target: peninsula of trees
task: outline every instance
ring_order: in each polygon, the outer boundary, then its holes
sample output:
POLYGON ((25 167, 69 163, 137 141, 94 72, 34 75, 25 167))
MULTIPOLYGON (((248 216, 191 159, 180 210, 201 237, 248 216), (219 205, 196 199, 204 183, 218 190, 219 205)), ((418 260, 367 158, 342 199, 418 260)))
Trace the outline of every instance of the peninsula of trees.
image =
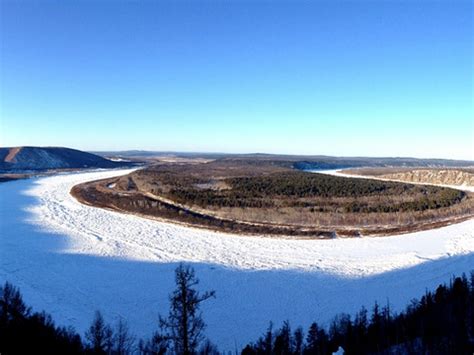
POLYGON ((193 226, 246 234, 294 235, 302 237, 325 238, 339 236, 394 234, 437 227, 471 218, 474 214, 474 200, 470 193, 450 188, 406 183, 330 176, 296 169, 287 161, 281 160, 223 158, 211 161, 158 163, 124 176, 75 186, 71 193, 82 202, 92 205, 193 226))

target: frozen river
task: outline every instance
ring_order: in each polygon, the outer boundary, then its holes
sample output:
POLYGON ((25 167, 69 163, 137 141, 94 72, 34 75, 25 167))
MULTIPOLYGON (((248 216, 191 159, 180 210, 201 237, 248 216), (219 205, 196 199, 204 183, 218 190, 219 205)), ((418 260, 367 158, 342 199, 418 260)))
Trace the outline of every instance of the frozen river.
POLYGON ((168 310, 168 296, 174 285, 174 270, 178 262, 187 262, 195 267, 202 289, 215 289, 218 297, 205 303, 203 310, 208 327, 205 333, 223 350, 233 350, 259 338, 271 320, 278 328, 285 319, 295 326, 301 325, 306 329, 313 320, 324 323, 340 312, 355 313, 363 304, 370 309, 375 300, 385 304, 389 298, 392 309, 400 310, 413 298, 455 275, 474 269, 474 220, 434 230, 389 237, 327 240, 318 241, 263 237, 237 236, 168 224, 82 205, 69 195, 72 186, 81 182, 125 174, 128 170, 113 170, 60 175, 0 184, 0 282, 7 280, 20 287, 27 303, 37 310, 47 310, 60 325, 73 325, 81 333, 89 324, 95 310, 101 310, 110 323, 120 317, 127 319, 132 330, 138 336, 149 336, 157 326, 158 313, 166 314, 168 310))

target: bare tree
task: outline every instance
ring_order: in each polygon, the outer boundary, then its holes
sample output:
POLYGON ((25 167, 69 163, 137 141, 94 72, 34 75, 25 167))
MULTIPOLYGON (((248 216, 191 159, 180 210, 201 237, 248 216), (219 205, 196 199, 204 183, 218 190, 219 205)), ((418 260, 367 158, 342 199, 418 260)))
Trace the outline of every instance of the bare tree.
POLYGON ((198 355, 220 355, 220 352, 219 352, 217 347, 208 339, 206 339, 203 343, 198 352, 198 355))
POLYGON ((146 341, 140 340, 139 345, 139 353, 142 355, 163 355, 167 354, 168 350, 169 350, 170 340, 168 336, 162 328, 160 330, 154 333, 152 338, 146 341))
POLYGON ((180 264, 175 271, 175 276, 176 288, 170 296, 170 300, 171 306, 168 318, 165 319, 160 317, 160 326, 168 331, 168 336, 171 341, 173 349, 173 353, 181 355, 187 355, 196 354, 199 345, 204 338, 203 331, 205 328, 205 324, 202 318, 202 313, 199 311, 200 305, 203 301, 215 296, 215 292, 212 291, 201 294, 195 289, 199 282, 192 267, 180 264))

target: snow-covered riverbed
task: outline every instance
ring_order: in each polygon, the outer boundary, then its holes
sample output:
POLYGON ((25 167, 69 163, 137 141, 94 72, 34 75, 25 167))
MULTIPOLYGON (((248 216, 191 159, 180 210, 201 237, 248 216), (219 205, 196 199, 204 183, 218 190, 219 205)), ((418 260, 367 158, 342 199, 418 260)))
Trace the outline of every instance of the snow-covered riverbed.
POLYGON ((156 328, 158 313, 166 313, 168 308, 167 294, 173 289, 173 270, 181 260, 193 264, 201 281, 202 289, 216 289, 217 298, 207 302, 203 309, 208 328, 206 334, 224 350, 233 350, 260 336, 271 320, 278 326, 287 318, 294 325, 308 326, 311 321, 327 322, 338 312, 354 313, 363 305, 370 308, 375 300, 385 303, 389 299, 393 309, 399 310, 413 298, 442 282, 448 281, 450 276, 474 269, 474 220, 435 230, 390 237, 327 240, 321 241, 280 239, 265 237, 236 236, 167 224, 82 205, 69 195, 72 186, 81 182, 125 174, 126 169, 63 175, 0 184, 0 281, 9 280, 21 288, 27 302, 37 309, 46 309, 61 325, 72 325, 82 332, 89 323, 95 309, 100 309, 110 322, 123 315, 138 336, 147 336, 156 328))

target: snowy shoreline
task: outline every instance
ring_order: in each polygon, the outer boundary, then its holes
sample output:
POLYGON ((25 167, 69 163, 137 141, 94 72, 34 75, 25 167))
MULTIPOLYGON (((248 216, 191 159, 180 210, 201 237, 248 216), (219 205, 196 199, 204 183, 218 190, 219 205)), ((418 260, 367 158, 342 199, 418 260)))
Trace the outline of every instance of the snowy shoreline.
POLYGON ((277 326, 286 318, 294 325, 306 326, 313 320, 326 322, 338 312, 355 312, 363 305, 370 308, 375 299, 385 303, 388 297, 396 310, 402 308, 414 297, 420 296, 426 287, 430 288, 448 280, 451 275, 469 271, 474 266, 474 220, 468 221, 439 229, 383 238, 344 239, 319 241, 265 238, 252 236, 243 238, 221 233, 183 227, 82 205, 69 194, 71 187, 82 182, 126 174, 131 169, 68 174, 14 182, 0 186, 1 209, 0 266, 0 281, 8 280, 21 287, 27 301, 35 307, 52 313, 60 324, 76 326, 81 331, 87 326, 95 309, 101 309, 110 321, 120 316, 127 318, 132 329, 140 336, 148 336, 155 327, 158 312, 166 313, 167 295, 173 287, 173 269, 179 261, 193 263, 204 289, 216 289, 218 298, 204 307, 204 315, 208 325, 207 335, 224 350, 231 350, 259 337, 272 319, 277 326))

